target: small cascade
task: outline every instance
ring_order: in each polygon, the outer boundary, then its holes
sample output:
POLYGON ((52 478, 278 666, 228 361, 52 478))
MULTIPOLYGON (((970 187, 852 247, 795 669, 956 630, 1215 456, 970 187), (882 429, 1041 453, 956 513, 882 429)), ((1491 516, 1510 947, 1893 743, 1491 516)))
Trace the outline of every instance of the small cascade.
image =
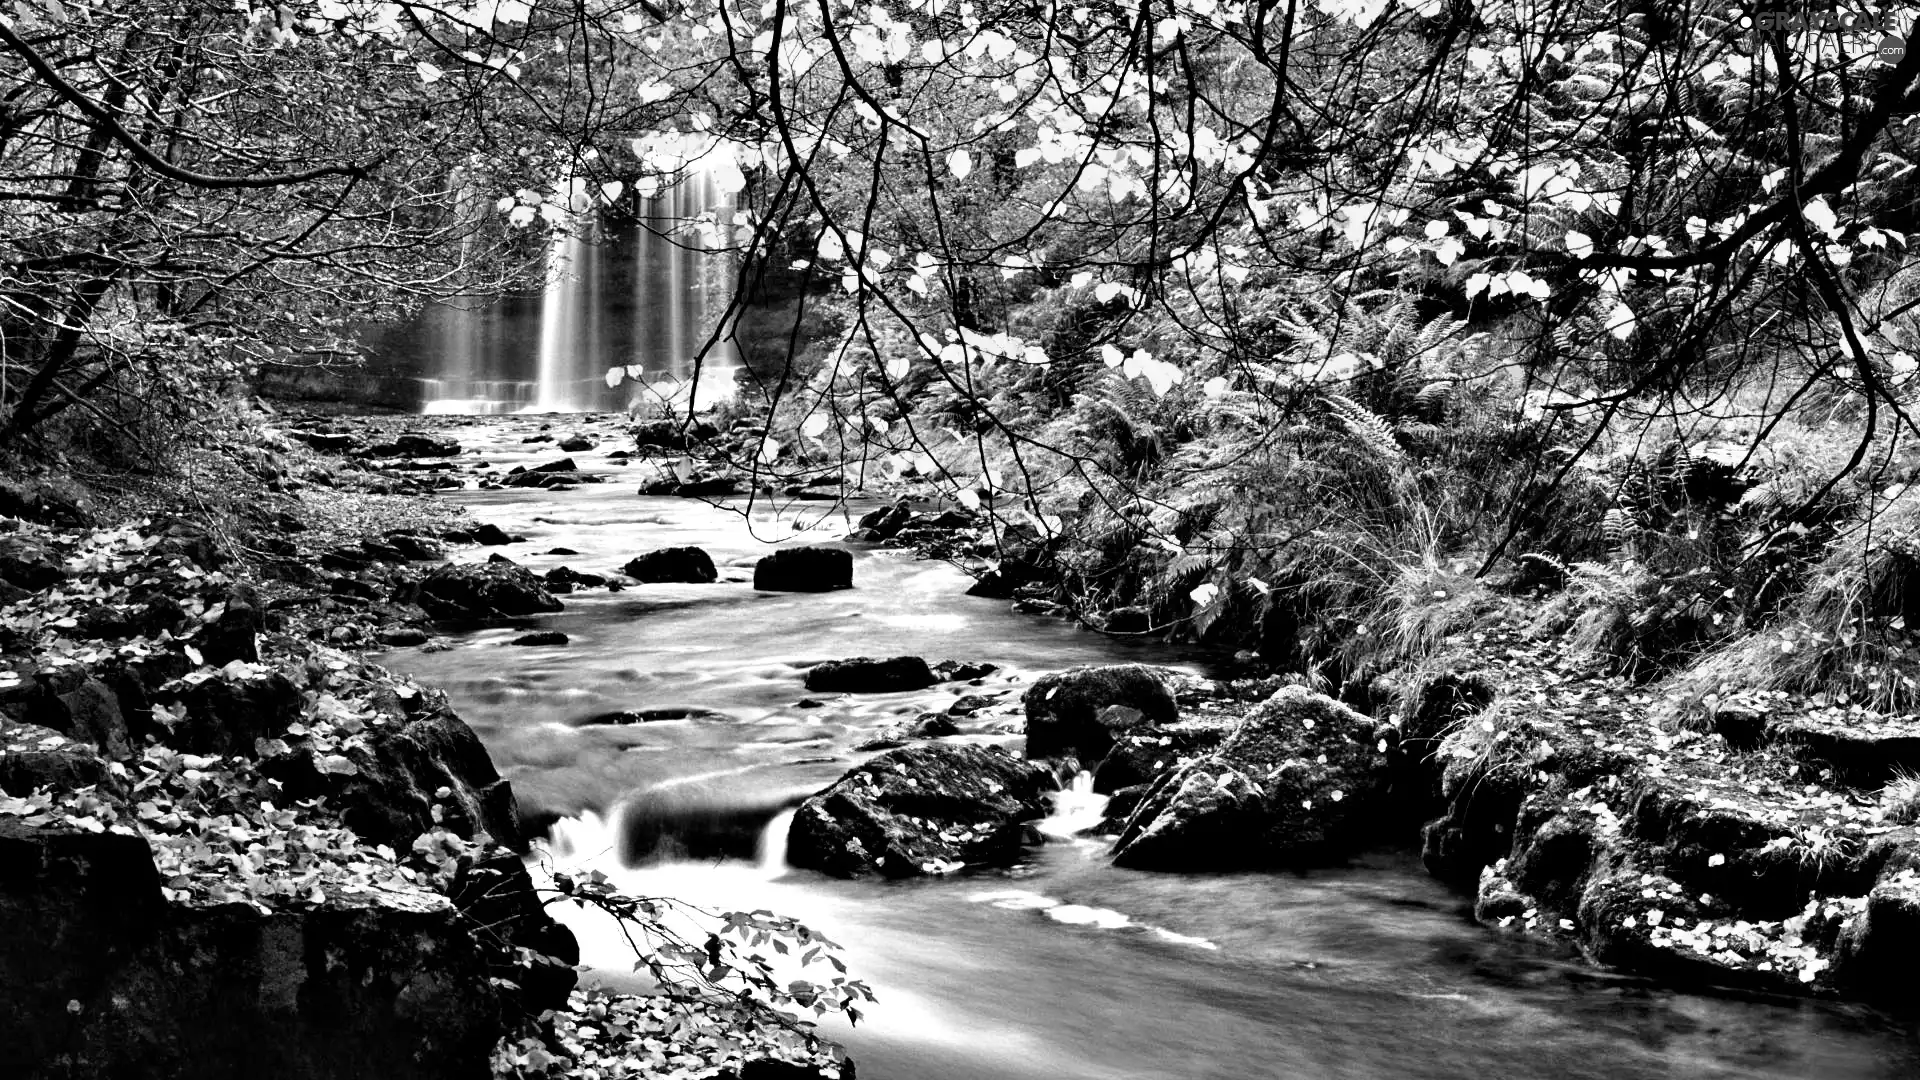
POLYGON ((1035 825, 1043 835, 1061 839, 1073 839, 1102 821, 1109 797, 1093 792, 1094 778, 1092 773, 1081 769, 1053 797, 1053 813, 1035 825))
POLYGON ((583 810, 579 817, 558 819, 549 828, 547 844, 556 858, 573 865, 599 862, 618 852, 620 807, 615 805, 604 817, 592 810, 583 810))
POLYGON ((789 808, 771 819, 759 839, 755 863, 762 876, 770 880, 780 878, 790 870, 787 857, 789 835, 796 813, 795 809, 789 808))

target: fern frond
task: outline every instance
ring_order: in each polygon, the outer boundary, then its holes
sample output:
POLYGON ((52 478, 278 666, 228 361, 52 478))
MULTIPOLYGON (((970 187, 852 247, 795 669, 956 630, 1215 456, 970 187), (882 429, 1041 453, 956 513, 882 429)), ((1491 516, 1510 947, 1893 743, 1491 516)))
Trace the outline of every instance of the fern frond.
POLYGON ((1326 393, 1321 396, 1334 415, 1361 444, 1383 460, 1392 461, 1400 458, 1402 451, 1394 435, 1393 425, 1383 417, 1345 396, 1335 393, 1326 393))

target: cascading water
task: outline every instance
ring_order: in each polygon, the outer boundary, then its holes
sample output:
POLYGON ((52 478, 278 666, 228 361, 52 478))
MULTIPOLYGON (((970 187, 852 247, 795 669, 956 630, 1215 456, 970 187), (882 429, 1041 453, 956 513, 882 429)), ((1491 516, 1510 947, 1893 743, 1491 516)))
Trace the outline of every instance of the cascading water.
POLYGON ((744 182, 726 144, 688 137, 659 139, 646 163, 655 171, 631 197, 639 200, 637 223, 629 234, 617 235, 604 225, 592 191, 576 180, 565 185, 570 221, 555 229, 547 257, 547 281, 538 301, 465 299, 436 309, 426 317, 429 376, 422 380, 423 411, 430 413, 588 412, 648 407, 704 408, 731 395, 738 364, 728 321, 738 263, 730 248, 734 225, 733 200, 744 182))

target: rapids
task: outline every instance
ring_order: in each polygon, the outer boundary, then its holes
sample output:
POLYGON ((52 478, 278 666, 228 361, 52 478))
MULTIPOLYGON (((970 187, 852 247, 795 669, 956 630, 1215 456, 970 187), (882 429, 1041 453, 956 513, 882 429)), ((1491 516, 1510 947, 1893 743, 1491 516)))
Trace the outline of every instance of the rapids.
MULTIPOLYGON (((560 565, 607 573, 646 549, 696 543, 714 556, 721 582, 572 593, 563 612, 526 623, 568 633, 564 648, 507 648, 516 628, 453 634, 448 651, 395 650, 380 661, 447 689, 528 806, 553 819, 545 858, 561 867, 599 867, 630 889, 724 909, 765 907, 800 917, 846 947, 845 961, 881 998, 857 1030, 831 1023, 865 1080, 1131 1080, 1280 1078, 1890 1078, 1920 1075, 1912 1030, 1865 1008, 1684 993, 1590 969, 1473 925, 1468 900, 1426 877, 1412 854, 1385 852, 1346 868, 1305 873, 1184 876, 1114 870, 1101 843, 1072 836, 1100 807, 1084 783, 1069 783, 1031 861, 1010 873, 896 883, 834 880, 785 866, 783 841, 793 805, 861 759, 852 747, 880 728, 969 693, 1007 688, 1010 705, 1032 675, 1071 664, 1134 659, 1204 670, 1206 656, 1123 644, 1055 620, 1011 614, 1006 603, 965 596, 959 571, 885 550, 856 550, 855 590, 826 594, 755 594, 751 564, 773 542, 833 542, 852 523, 818 503, 721 507, 634 495, 644 465, 620 470, 593 452, 574 457, 612 482, 558 493, 527 489, 449 495, 528 542, 459 553, 466 560, 501 551, 538 572, 560 565), (810 697, 801 684, 805 667, 824 658, 907 654, 1000 664, 982 688, 944 684, 916 693, 810 697)), ((452 431, 498 468, 553 458, 552 448, 519 443, 542 419, 522 416, 452 431)), ((579 931, 586 959, 613 983, 630 967, 610 926, 557 909, 579 931)), ((963 739, 1009 742, 1012 715, 962 721, 963 739)), ((574 418, 551 418, 555 435, 574 429, 574 418)))

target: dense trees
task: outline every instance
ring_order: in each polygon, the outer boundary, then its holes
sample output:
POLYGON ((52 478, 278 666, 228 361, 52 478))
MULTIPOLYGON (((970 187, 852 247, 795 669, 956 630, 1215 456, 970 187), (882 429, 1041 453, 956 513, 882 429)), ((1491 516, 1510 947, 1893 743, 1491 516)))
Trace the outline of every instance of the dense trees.
POLYGON ((1090 607, 1148 606, 1158 627, 1264 638, 1290 660, 1326 662, 1328 648, 1289 638, 1287 609, 1332 605, 1366 626, 1368 597, 1419 593, 1438 575, 1588 560, 1617 576, 1715 566, 1705 595, 1740 597, 1712 626, 1770 618, 1784 540, 1860 521, 1901 464, 1920 332, 1906 250, 1916 205, 1911 123, 1920 53, 1881 52, 1877 8, 1785 26, 1740 7, 1359 0, 1105 3, 555 0, 85 6, 12 2, 0 57, 7 93, 3 429, 12 441, 74 404, 114 420, 116 392, 164 402, 209 374, 351 350, 350 321, 535 278, 547 232, 633 206, 687 169, 711 170, 746 212, 691 222, 675 241, 735 247, 743 280, 797 274, 817 337, 766 385, 778 420, 763 454, 855 455, 883 474, 926 473, 1050 548, 1090 607), (1728 523, 1673 494, 1672 474, 1711 471, 1722 458, 1757 494, 1728 523))

